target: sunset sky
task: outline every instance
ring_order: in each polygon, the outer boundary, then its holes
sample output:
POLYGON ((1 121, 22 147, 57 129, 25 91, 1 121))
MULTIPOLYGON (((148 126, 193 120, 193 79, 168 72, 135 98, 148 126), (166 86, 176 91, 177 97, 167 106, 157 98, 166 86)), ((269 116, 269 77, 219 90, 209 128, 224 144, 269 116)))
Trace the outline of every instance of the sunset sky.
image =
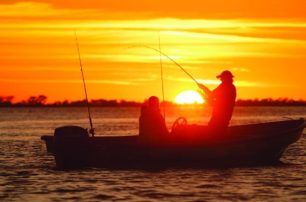
MULTIPOLYGON (((212 89, 219 83, 215 76, 227 68, 233 72, 238 92, 238 98, 274 98, 287 97, 295 99, 306 99, 306 0, 255 1, 235 0, 192 0, 186 1, 168 0, 49 0, 0 0, 0 81, 1 89, 0 96, 15 95, 15 102, 33 95, 45 94, 50 102, 63 99, 75 100, 84 98, 84 93, 75 40, 74 31, 77 31, 89 98, 121 99, 141 101, 151 95, 161 96, 160 57, 158 53, 142 45, 158 48, 160 36, 162 51, 184 67, 192 76, 212 89)), ((171 101, 182 91, 197 90, 195 83, 182 71, 166 58, 162 58, 166 99, 171 101)))

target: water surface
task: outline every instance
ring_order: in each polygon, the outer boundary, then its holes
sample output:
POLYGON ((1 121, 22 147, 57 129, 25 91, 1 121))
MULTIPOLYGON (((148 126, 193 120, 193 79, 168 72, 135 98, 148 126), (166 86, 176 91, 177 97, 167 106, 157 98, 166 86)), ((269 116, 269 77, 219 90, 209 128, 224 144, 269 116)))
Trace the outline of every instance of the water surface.
MULTIPOLYGON (((296 143, 290 146, 282 159, 283 164, 278 166, 217 169, 187 169, 145 170, 111 170, 94 168, 85 170, 65 171, 56 170, 53 157, 47 154, 44 144, 40 139, 40 135, 53 135, 54 128, 64 125, 78 125, 88 127, 86 109, 82 108, 0 108, 0 201, 99 201, 103 200, 112 201, 226 201, 306 201, 306 140, 305 135, 296 143)), ((93 121, 98 135, 126 135, 137 134, 139 110, 138 108, 93 108, 93 121)), ((306 107, 236 107, 231 125, 271 121, 302 117, 306 118, 306 107)), ((195 107, 183 107, 174 109, 166 109, 167 124, 169 128, 175 119, 180 116, 186 116, 189 123, 206 124, 208 120, 211 109, 195 107)))

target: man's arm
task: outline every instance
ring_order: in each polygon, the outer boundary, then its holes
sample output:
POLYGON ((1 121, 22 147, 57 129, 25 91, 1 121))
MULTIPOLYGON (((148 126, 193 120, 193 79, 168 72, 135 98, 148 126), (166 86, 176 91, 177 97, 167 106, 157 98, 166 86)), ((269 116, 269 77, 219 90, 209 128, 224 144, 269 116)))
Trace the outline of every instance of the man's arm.
POLYGON ((202 89, 208 97, 212 97, 212 91, 208 89, 205 85, 198 83, 198 87, 202 89))

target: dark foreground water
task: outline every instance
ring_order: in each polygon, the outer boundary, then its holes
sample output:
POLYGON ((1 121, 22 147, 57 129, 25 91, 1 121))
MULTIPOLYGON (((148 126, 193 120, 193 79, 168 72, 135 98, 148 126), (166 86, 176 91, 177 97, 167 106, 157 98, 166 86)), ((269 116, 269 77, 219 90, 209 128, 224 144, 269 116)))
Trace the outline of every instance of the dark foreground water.
MULTIPOLYGON (((282 159, 285 164, 275 166, 263 167, 253 167, 218 169, 171 169, 155 171, 141 170, 121 170, 93 169, 70 171, 56 171, 53 157, 47 155, 45 147, 40 139, 41 135, 51 135, 56 127, 71 124, 89 127, 85 108, 0 108, 0 201, 133 201, 239 201, 306 201, 306 140, 305 136, 289 148, 282 159)), ((122 135, 137 134, 139 110, 138 108, 94 108, 93 113, 94 124, 99 135, 122 135)), ((233 125, 306 117, 306 107, 241 107, 236 108, 232 122, 233 125)), ((207 123, 210 109, 190 108, 167 109, 166 113, 169 129, 175 118, 182 115, 187 117, 190 123, 196 123, 203 124, 207 123)))

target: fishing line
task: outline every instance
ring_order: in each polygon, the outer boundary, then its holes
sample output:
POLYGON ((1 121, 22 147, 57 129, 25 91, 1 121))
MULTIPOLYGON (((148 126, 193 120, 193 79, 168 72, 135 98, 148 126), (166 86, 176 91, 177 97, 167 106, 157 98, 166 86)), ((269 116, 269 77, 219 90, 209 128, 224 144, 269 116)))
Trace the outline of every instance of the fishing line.
POLYGON ((145 45, 133 45, 135 46, 131 46, 127 48, 132 48, 143 47, 153 50, 168 58, 170 60, 176 65, 186 74, 198 85, 199 85, 199 84, 195 78, 182 67, 182 66, 169 56, 161 51, 155 48, 145 45))
POLYGON ((82 62, 81 58, 79 45, 76 30, 75 32, 75 36, 76 44, 78 55, 80 67, 81 72, 82 76, 84 89, 85 93, 86 102, 88 113, 89 121, 90 125, 90 129, 89 131, 92 135, 93 136, 95 135, 91 116, 90 107, 89 105, 87 92, 85 79, 84 75, 82 62))

